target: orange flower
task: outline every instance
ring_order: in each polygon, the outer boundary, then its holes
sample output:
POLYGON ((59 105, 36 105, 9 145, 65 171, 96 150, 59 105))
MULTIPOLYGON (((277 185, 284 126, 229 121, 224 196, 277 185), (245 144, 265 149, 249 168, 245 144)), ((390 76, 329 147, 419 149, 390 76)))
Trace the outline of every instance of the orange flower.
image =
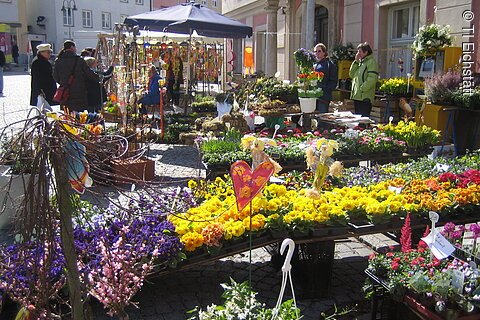
POLYGON ((112 93, 109 97, 109 99, 112 103, 116 103, 117 102, 117 98, 115 94, 112 93))

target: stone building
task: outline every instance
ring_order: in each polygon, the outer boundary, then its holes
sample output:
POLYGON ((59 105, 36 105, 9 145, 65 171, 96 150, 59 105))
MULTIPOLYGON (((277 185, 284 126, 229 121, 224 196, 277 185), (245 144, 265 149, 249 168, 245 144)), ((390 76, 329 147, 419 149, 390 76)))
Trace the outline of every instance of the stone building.
POLYGON ((475 62, 475 72, 480 72, 480 44, 479 40, 480 26, 480 1, 476 0, 271 0, 224 0, 222 12, 226 15, 239 20, 253 27, 255 33, 251 39, 234 41, 234 50, 236 57, 235 72, 243 72, 243 55, 246 47, 253 47, 254 71, 262 71, 269 75, 273 75, 278 71, 282 79, 294 79, 296 71, 292 53, 299 47, 312 48, 317 42, 323 42, 329 49, 339 43, 344 44, 351 42, 355 45, 366 40, 370 43, 379 62, 382 76, 397 76, 399 59, 403 62, 404 73, 408 72, 413 66, 410 47, 419 26, 432 22, 450 25, 455 38, 454 45, 462 47, 462 42, 471 41, 476 45, 473 56, 475 62), (470 11, 477 15, 470 23, 463 18, 464 11, 470 11), (474 32, 468 37, 462 36, 462 28, 473 27, 474 32))

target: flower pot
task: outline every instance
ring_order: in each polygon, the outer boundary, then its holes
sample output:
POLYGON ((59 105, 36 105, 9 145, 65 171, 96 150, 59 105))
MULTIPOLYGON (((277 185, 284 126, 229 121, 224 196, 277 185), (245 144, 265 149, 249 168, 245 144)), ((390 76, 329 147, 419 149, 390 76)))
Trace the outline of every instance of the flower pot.
MULTIPOLYGON (((449 113, 450 112, 444 111, 446 106, 431 104, 427 104, 420 110, 416 110, 415 115, 415 119, 416 123, 420 125, 423 124, 434 129, 438 130, 442 132, 442 136, 444 135, 448 119, 449 113)), ((450 139, 452 135, 452 131, 450 126, 445 137, 448 139, 450 139)))
POLYGON ((153 180, 155 173, 155 161, 147 158, 142 158, 138 159, 120 159, 111 161, 112 170, 116 184, 132 183, 140 182, 149 181, 153 180))
POLYGON ((480 124, 480 114, 478 111, 474 111, 466 109, 461 109, 456 112, 455 119, 455 125, 454 132, 456 139, 456 147, 457 155, 464 155, 466 152, 466 150, 473 150, 479 146, 478 139, 478 128, 480 124))
POLYGON ((299 97, 300 104, 301 110, 304 113, 311 113, 315 111, 316 109, 316 98, 303 98, 299 97))

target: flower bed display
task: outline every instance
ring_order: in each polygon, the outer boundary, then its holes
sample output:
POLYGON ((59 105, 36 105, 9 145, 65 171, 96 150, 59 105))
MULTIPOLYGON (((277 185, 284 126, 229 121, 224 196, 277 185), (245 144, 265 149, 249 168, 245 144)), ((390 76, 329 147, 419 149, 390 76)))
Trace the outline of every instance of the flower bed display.
MULTIPOLYGON (((374 281, 383 286, 397 299, 406 303, 410 307, 431 319, 441 319, 445 318, 454 319, 474 319, 478 318, 480 303, 480 282, 478 270, 467 262, 471 257, 463 256, 469 259, 461 260, 457 257, 441 260, 431 257, 430 251, 422 240, 416 250, 408 249, 398 252, 389 252, 385 254, 371 255, 367 272, 374 281)), ((468 249, 476 255, 476 241, 480 232, 480 228, 477 224, 473 224, 466 230, 463 225, 457 226, 447 222, 440 232, 451 242, 460 247, 464 231, 471 231, 474 242, 473 247, 468 249)), ((367 292, 372 288, 367 285, 367 292)))
MULTIPOLYGON (((208 247, 212 242, 205 240, 211 238, 209 225, 216 224, 214 245, 221 245, 219 239, 226 241, 242 237, 250 228, 250 219, 252 231, 258 232, 267 229, 286 229, 292 231, 298 230, 305 234, 316 228, 328 226, 343 226, 349 221, 379 224, 391 221, 393 216, 402 217, 408 212, 423 216, 432 210, 440 213, 443 218, 455 213, 470 214, 479 209, 480 193, 480 170, 470 170, 458 175, 445 174, 434 178, 406 181, 400 178, 381 182, 365 187, 359 186, 336 188, 320 193, 311 193, 307 189, 289 190, 283 185, 270 184, 252 201, 251 212, 249 206, 238 213, 236 201, 230 181, 217 178, 213 183, 202 186, 201 190, 207 190, 204 196, 206 200, 200 205, 181 214, 169 217, 187 251, 194 251, 204 246, 208 247)), ((191 182, 189 187, 198 188, 195 182, 191 182)))
MULTIPOLYGON (((296 167, 290 168, 290 165, 304 164, 305 159, 303 150, 320 138, 325 138, 338 141, 339 147, 333 157, 338 160, 345 161, 357 161, 381 159, 386 159, 392 162, 400 160, 403 152, 407 151, 407 146, 412 146, 416 152, 415 156, 426 155, 429 147, 438 140, 438 132, 425 126, 418 126, 412 122, 407 123, 401 122, 397 125, 391 124, 379 127, 379 129, 364 130, 360 128, 354 129, 333 129, 329 131, 316 131, 312 133, 302 133, 294 131, 290 131, 285 134, 277 134, 275 138, 276 146, 267 146, 265 151, 281 165, 285 171, 300 168, 296 167)), ((202 160, 209 169, 228 171, 230 164, 237 160, 251 161, 250 155, 241 149, 239 134, 234 139, 228 131, 224 138, 212 139, 197 138, 202 154, 202 160)), ((268 133, 260 133, 258 137, 268 137, 268 133)))

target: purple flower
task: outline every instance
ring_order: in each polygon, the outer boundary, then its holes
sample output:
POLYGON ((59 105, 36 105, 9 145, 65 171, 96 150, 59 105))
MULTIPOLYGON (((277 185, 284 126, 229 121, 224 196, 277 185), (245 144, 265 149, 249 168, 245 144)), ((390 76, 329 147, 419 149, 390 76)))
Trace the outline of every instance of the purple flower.
POLYGON ((479 225, 476 223, 472 224, 471 224, 469 228, 470 231, 473 232, 474 239, 478 238, 480 234, 480 225, 479 225))
POLYGON ((443 228, 443 231, 447 232, 445 233, 450 233, 455 231, 455 227, 456 227, 454 223, 453 222, 449 222, 445 224, 443 228))

